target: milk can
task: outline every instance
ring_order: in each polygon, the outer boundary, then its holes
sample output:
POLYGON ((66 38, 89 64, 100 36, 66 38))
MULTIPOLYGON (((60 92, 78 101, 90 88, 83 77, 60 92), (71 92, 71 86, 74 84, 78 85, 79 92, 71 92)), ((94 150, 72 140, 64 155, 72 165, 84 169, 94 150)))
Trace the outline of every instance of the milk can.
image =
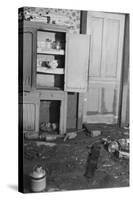
POLYGON ((46 173, 45 169, 41 168, 43 167, 39 165, 35 165, 33 168, 32 174, 31 172, 30 175, 30 187, 32 192, 41 192, 45 190, 46 188, 46 173))

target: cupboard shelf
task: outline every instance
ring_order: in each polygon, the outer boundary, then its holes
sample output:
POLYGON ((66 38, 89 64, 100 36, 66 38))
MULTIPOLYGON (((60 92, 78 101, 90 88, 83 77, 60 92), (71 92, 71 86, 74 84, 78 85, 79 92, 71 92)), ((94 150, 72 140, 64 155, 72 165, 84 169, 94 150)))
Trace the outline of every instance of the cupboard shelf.
POLYGON ((57 50, 53 49, 47 50, 42 51, 39 47, 37 50, 38 55, 39 54, 45 54, 58 55, 64 55, 65 54, 64 50, 60 49, 62 50, 57 50))
POLYGON ((41 91, 46 90, 52 91, 50 90, 54 91, 54 90, 62 92, 61 88, 53 86, 54 87, 48 86, 38 86, 38 89, 43 90, 41 91))
POLYGON ((51 69, 44 67, 39 67, 38 65, 37 70, 37 72, 40 73, 55 74, 63 75, 64 73, 64 69, 62 68, 51 69))

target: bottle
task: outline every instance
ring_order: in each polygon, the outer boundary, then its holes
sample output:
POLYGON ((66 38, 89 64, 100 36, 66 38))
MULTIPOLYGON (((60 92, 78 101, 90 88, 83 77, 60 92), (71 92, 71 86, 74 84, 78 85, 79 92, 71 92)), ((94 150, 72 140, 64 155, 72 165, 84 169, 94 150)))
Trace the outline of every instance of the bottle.
POLYGON ((61 49, 61 46, 60 41, 56 41, 56 49, 59 50, 61 49))

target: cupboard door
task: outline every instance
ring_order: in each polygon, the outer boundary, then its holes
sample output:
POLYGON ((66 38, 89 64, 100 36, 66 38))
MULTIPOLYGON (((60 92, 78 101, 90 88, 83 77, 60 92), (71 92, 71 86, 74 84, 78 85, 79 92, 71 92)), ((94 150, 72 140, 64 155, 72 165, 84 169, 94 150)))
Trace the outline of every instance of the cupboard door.
POLYGON ((23 106, 23 129, 26 131, 35 131, 35 104, 31 103, 24 103, 23 106))
POLYGON ((65 91, 74 92, 85 92, 87 89, 88 68, 89 62, 89 51, 90 37, 87 35, 79 34, 81 35, 73 34, 67 34, 66 37, 66 57, 65 62, 66 60, 65 73, 65 91))
POLYGON ((25 28, 24 31, 19 33, 19 71, 20 87, 23 87, 23 90, 26 91, 30 91, 32 86, 32 77, 33 59, 33 33, 31 29, 25 28))
POLYGON ((33 83, 31 83, 32 79, 31 81, 32 69, 32 44, 33 36, 31 32, 24 32, 24 40, 23 55, 23 88, 24 90, 28 90, 28 92, 31 88, 31 84, 33 83))
POLYGON ((22 103, 23 107, 23 130, 26 131, 34 131, 38 132, 39 130, 39 112, 40 102, 38 94, 27 94, 27 95, 23 97, 23 105, 22 103))
POLYGON ((83 109, 84 107, 83 116, 83 121, 90 123, 116 123, 118 122, 121 86, 121 76, 122 68, 123 50, 124 28, 124 24, 125 16, 120 14, 114 14, 99 12, 88 12, 87 21, 87 34, 89 35, 91 34, 90 60, 89 74, 88 83, 88 91, 85 93, 84 98, 83 109))

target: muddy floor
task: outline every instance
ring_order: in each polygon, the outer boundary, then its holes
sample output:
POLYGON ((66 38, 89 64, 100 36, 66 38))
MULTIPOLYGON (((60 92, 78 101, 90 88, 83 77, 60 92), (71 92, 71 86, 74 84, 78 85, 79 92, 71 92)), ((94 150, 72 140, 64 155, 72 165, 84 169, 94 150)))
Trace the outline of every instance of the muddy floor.
POLYGON ((105 188, 120 187, 125 187, 129 186, 129 159, 119 158, 108 152, 101 141, 103 137, 104 138, 109 136, 114 139, 125 138, 129 137, 129 135, 124 133, 128 131, 124 129, 113 126, 105 125, 89 125, 90 130, 97 129, 102 131, 101 135, 96 137, 92 137, 85 131, 79 132, 74 139, 69 139, 65 141, 61 138, 49 143, 45 142, 42 140, 25 140, 24 143, 24 192, 31 192, 30 187, 29 180, 29 175, 34 165, 39 164, 45 168, 46 172, 47 182, 47 186, 45 192, 52 191, 80 190, 83 189, 105 188), (98 157, 97 164, 96 168, 93 175, 89 177, 85 176, 87 165, 88 155, 90 150, 89 146, 96 142, 100 147, 100 153, 98 157))

